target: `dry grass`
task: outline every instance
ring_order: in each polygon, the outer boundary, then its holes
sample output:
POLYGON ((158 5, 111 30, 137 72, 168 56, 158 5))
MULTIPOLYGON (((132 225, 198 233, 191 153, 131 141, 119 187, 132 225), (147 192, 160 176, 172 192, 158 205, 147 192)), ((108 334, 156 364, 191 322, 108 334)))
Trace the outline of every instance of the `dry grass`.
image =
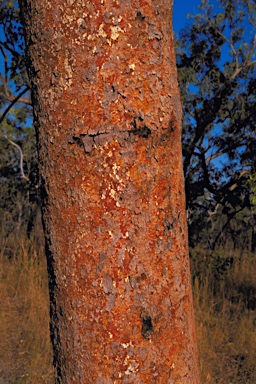
POLYGON ((0 303, 1 307, 0 318, 0 384, 20 384, 53 383, 51 349, 49 335, 49 315, 48 311, 49 305, 48 301, 46 268, 46 264, 43 249, 36 250, 35 244, 24 236, 17 237, 13 235, 12 237, 1 241, 0 268, 0 303))
MULTIPOLYGON (((193 250, 191 263, 193 279, 194 298, 201 371, 203 384, 256 384, 256 257, 248 254, 227 254, 223 251, 211 253, 193 250)), ((38 247, 24 235, 17 237, 13 236, 7 239, 1 239, 0 270, 1 275, 0 286, 0 298, 1 302, 0 323, 0 384, 42 384, 53 383, 52 356, 49 335, 49 301, 47 287, 46 265, 43 247, 38 247)))
POLYGON ((244 254, 225 255, 224 251, 206 255, 198 252, 192 261, 192 270, 194 278, 194 303, 195 307, 200 364, 203 384, 252 384, 256 383, 256 368, 255 364, 256 354, 256 256, 244 254))

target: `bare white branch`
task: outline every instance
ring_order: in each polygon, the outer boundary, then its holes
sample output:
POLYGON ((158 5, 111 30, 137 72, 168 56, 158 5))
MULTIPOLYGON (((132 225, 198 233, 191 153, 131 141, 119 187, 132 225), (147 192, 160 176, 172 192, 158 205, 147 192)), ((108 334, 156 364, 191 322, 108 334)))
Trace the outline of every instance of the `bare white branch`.
POLYGON ((7 140, 10 143, 16 148, 17 148, 20 154, 20 165, 21 177, 25 179, 26 181, 30 181, 28 177, 25 175, 23 167, 23 158, 24 158, 22 150, 20 146, 19 145, 8 138, 7 135, 4 134, 4 136, 7 140))

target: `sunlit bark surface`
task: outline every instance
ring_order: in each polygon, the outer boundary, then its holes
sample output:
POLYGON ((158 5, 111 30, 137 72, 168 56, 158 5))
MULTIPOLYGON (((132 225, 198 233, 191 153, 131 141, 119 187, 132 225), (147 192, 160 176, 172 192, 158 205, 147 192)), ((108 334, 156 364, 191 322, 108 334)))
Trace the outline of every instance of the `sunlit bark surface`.
POLYGON ((137 383, 168 383, 199 384, 190 280, 181 155, 181 112, 171 26, 171 2, 167 0, 152 1, 126 0, 77 1, 71 0, 21 0, 29 56, 28 65, 32 88, 38 145, 51 298, 51 327, 56 369, 56 383, 137 383))

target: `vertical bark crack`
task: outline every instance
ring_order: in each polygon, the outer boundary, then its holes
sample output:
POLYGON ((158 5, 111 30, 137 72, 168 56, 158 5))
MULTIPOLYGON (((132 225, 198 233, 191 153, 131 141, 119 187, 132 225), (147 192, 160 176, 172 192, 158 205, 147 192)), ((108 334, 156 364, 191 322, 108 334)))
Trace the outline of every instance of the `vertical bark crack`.
POLYGON ((141 314, 142 322, 142 328, 141 333, 143 337, 144 338, 148 340, 150 339, 154 331, 154 329, 151 316, 150 316, 144 311, 143 310, 141 314))

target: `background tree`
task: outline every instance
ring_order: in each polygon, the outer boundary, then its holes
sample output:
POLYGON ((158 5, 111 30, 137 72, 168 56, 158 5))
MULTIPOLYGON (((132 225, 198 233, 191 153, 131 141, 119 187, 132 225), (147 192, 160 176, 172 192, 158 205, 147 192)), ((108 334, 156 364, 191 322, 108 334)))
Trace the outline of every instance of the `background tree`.
MULTIPOLYGON (((181 31, 176 45, 177 63, 184 110, 183 139, 184 170, 191 239, 191 244, 202 241, 202 233, 198 232, 197 216, 202 220, 204 216, 208 227, 210 231, 205 238, 209 240, 210 247, 214 248, 232 220, 236 218, 236 214, 243 210, 247 221, 250 215, 250 230, 255 226, 255 216, 253 216, 250 196, 252 192, 247 181, 249 175, 255 175, 255 152, 256 148, 255 131, 255 93, 256 85, 255 81, 256 5, 254 1, 239 1, 219 0, 217 9, 207 1, 202 1, 200 8, 201 12, 181 31)), ((252 241, 251 248, 255 247, 252 241)))
POLYGON ((169 0, 151 3, 134 1, 116 2, 95 1, 79 2, 59 0, 52 2, 20 0, 26 34, 29 76, 31 80, 36 132, 38 140, 39 160, 50 286, 52 339, 54 347, 56 374, 56 382, 62 383, 150 382, 199 383, 198 376, 189 270, 181 153, 181 112, 171 25, 171 4, 169 0))
POLYGON ((1 67, 0 76, 0 106, 1 114, 0 149, 1 153, 0 166, 0 200, 1 224, 6 236, 13 231, 27 226, 28 222, 34 214, 35 207, 31 200, 36 194, 35 185, 36 165, 37 161, 36 156, 34 130, 32 127, 32 113, 31 102, 29 94, 29 84, 25 66, 25 50, 23 32, 23 28, 20 22, 19 9, 16 1, 2 1, 0 7, 0 23, 1 27, 0 42, 1 67))

